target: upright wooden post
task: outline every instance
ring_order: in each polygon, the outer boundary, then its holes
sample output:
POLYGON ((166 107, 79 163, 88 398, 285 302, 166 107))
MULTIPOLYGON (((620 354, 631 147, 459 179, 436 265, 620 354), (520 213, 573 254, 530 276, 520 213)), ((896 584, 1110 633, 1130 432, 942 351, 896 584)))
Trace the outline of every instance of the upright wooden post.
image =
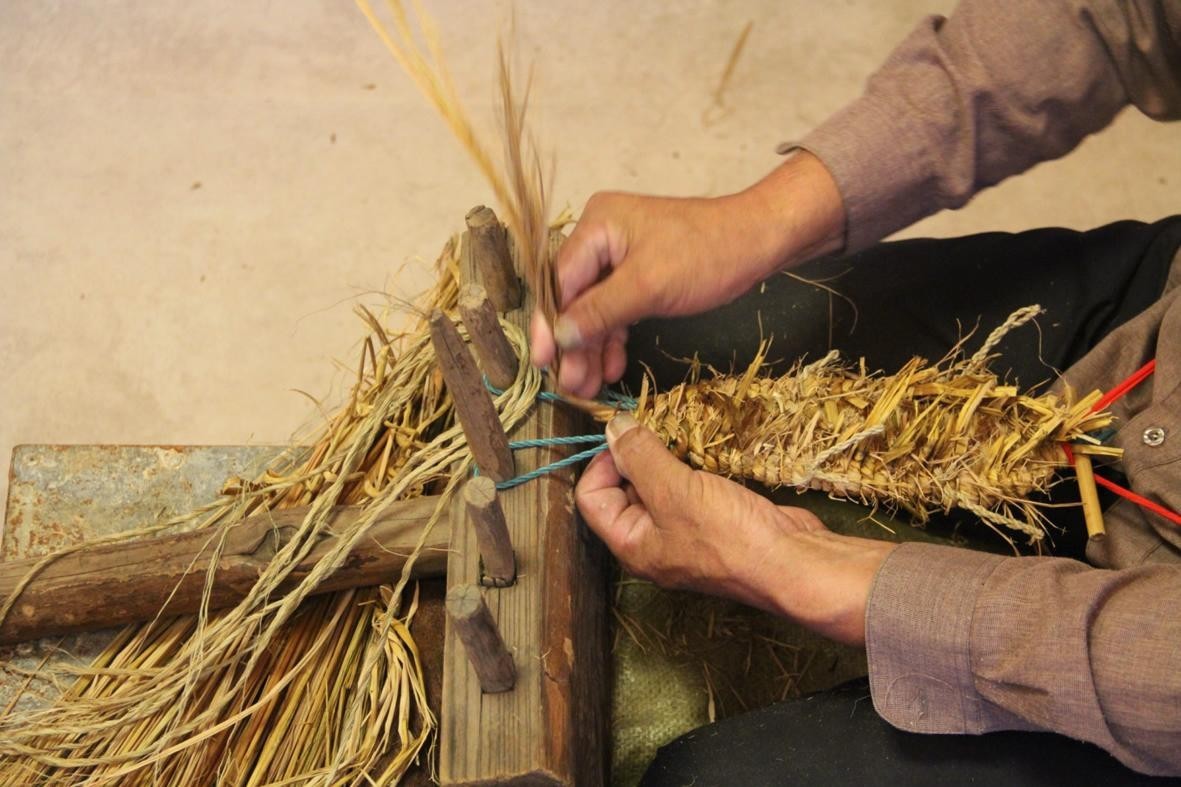
POLYGON ((469 661, 474 669, 482 691, 487 694, 503 692, 513 689, 516 679, 515 666, 479 588, 473 584, 455 586, 446 593, 446 610, 464 648, 469 661))
POLYGON ((462 318, 482 367, 490 382, 499 389, 504 390, 511 386, 516 378, 519 362, 516 354, 501 328, 496 312, 484 288, 474 283, 464 286, 460 294, 459 307, 462 318))
POLYGON ((516 575, 516 566, 514 553, 503 511, 497 496, 495 484, 488 477, 482 476, 468 481, 462 493, 468 518, 475 531, 477 543, 483 565, 483 574, 480 579, 481 584, 497 587, 507 587, 514 582, 516 575))
MULTIPOLYGON (((556 787, 599 787, 606 783, 608 654, 606 551, 576 516, 573 495, 575 470, 566 468, 496 494, 511 533, 517 576, 513 586, 485 591, 485 602, 514 661, 516 680, 512 691, 487 695, 470 664, 456 622, 448 615, 442 675, 442 704, 439 733, 439 778, 441 785, 552 785, 556 787)), ((481 567, 477 529, 468 525, 465 501, 458 494, 452 508, 452 542, 448 552, 447 587, 478 585, 488 566, 481 567)), ((531 439, 584 433, 587 427, 571 409, 538 403, 513 430, 512 439, 531 439)), ((526 448, 515 455, 521 467, 539 467, 568 453, 564 448, 526 448)), ((504 316, 524 330, 533 303, 527 289, 522 307, 504 316)), ((470 277, 472 269, 464 264, 461 274, 470 277)))
POLYGON ((509 480, 515 473, 515 464, 509 444, 494 405, 471 355, 451 320, 437 308, 430 318, 430 333, 440 368, 455 405, 455 410, 474 458, 481 471, 496 481, 509 480))
POLYGON ((468 229, 468 245, 475 268, 497 311, 506 312, 521 306, 522 290, 514 269, 507 242, 506 231, 490 208, 480 205, 469 211, 465 218, 468 229))

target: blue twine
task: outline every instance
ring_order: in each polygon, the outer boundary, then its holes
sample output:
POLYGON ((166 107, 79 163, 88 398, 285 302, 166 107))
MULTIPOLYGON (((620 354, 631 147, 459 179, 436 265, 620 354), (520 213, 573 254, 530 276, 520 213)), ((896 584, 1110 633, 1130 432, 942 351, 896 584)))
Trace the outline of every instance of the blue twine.
MULTIPOLYGON (((496 484, 497 490, 506 490, 564 468, 574 465, 591 458, 607 449, 606 435, 582 435, 516 440, 509 443, 510 449, 541 448, 559 445, 573 445, 595 443, 594 447, 582 451, 526 473, 496 484)), ((473 476, 479 476, 479 468, 473 465, 473 476)))
POLYGON ((512 441, 509 445, 511 449, 535 448, 548 447, 554 445, 574 445, 594 443, 603 443, 606 438, 601 434, 592 434, 577 436, 563 436, 512 441))
MULTIPOLYGON (((496 484, 497 490, 506 490, 564 468, 574 465, 591 458, 607 449, 606 436, 599 436, 600 444, 544 466, 496 484)), ((550 438, 524 442, 548 444, 549 441, 561 440, 565 438, 550 438)))
MULTIPOLYGON (((512 441, 509 445, 510 449, 539 448, 561 445, 576 445, 594 443, 594 447, 576 453, 570 456, 507 480, 496 484, 497 490, 507 490, 561 469, 578 464, 593 457, 607 449, 606 436, 600 435, 562 436, 512 441)), ((600 403, 623 409, 636 409, 637 404, 635 399, 619 392, 608 390, 604 394, 600 403)), ((540 391, 536 397, 542 401, 564 401, 560 395, 550 391, 540 391)), ((487 389, 496 397, 505 392, 494 386, 485 375, 484 382, 487 389)), ((479 467, 473 467, 473 475, 479 475, 479 467)))

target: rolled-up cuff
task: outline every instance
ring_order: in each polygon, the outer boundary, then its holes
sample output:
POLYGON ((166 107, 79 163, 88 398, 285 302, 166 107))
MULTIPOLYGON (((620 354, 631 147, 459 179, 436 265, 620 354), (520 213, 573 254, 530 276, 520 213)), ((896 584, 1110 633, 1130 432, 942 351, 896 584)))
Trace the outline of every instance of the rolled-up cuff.
POLYGON ((877 712, 889 723, 905 731, 928 733, 978 733, 988 730, 987 713, 974 685, 970 644, 973 614, 978 596, 988 577, 1005 558, 988 554, 928 544, 905 543, 891 553, 879 571, 872 586, 867 607, 866 638, 871 694, 877 712))

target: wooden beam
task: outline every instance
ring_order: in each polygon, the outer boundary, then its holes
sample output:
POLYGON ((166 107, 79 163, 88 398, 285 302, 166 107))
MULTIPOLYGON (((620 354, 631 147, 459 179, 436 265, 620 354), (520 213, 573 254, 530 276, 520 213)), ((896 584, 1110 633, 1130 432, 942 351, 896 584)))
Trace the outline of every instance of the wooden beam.
POLYGON ((510 537, 494 483, 489 478, 482 476, 471 480, 464 486, 463 496, 468 520, 475 533, 483 568, 479 584, 506 588, 516 580, 516 562, 510 537))
POLYGON ((492 384, 498 389, 505 390, 515 383, 519 361, 501 326, 495 310, 484 288, 475 284, 464 285, 460 294, 459 305, 461 316, 484 372, 492 384))
POLYGON ((456 415, 461 425, 473 457, 481 472, 498 481, 507 481, 515 475, 515 462, 494 404, 471 355, 452 321, 441 311, 436 308, 430 319, 430 332, 441 372, 454 401, 456 415))
POLYGON ((497 311, 507 312, 520 306, 522 302, 522 289, 514 268, 507 241, 507 233, 492 209, 481 205, 470 210, 465 219, 468 230, 468 240, 471 257, 480 279, 497 311))
POLYGON ((446 594, 446 608, 449 620, 463 646, 469 662, 472 666, 483 692, 488 694, 508 691, 513 688, 516 678, 516 672, 513 660, 505 645, 478 586, 469 584, 453 586, 446 594))
MULTIPOLYGON (((290 540, 309 509, 296 508, 253 515, 220 531, 198 530, 145 539, 79 548, 47 564, 22 591, 0 629, 0 640, 3 644, 154 619, 157 615, 170 616, 194 613, 199 609, 209 566, 221 541, 210 601, 211 610, 234 605, 248 593, 272 557, 290 540)), ((375 585, 396 580, 439 501, 435 496, 395 502, 378 516, 367 537, 354 549, 341 567, 316 588, 317 594, 353 587, 375 585)), ((451 525, 445 516, 435 526, 412 570, 415 577, 438 576, 445 572, 451 525)), ((0 563, 0 599, 7 599, 41 558, 0 563)), ((294 569, 282 588, 287 590, 303 579, 336 543, 336 535, 325 535, 294 569)), ((339 508, 333 513, 333 530, 344 530, 360 516, 360 508, 339 508)))
MULTIPOLYGON (((442 784, 602 785, 606 778, 608 681, 606 550, 578 519, 573 502, 574 469, 566 469, 498 493, 517 560, 518 578, 512 587, 485 590, 485 600, 517 668, 517 681, 512 691, 485 695, 452 624, 447 627, 444 654, 439 773, 442 784)), ((474 529, 457 526, 465 512, 460 500, 453 512, 453 536, 447 571, 448 587, 479 583, 479 552, 474 529)), ((581 416, 553 403, 539 403, 511 436, 515 439, 584 433, 586 427, 581 416)), ((535 468, 569 454, 569 446, 518 451, 517 462, 523 468, 535 468)), ((524 327, 530 302, 508 316, 524 327)))

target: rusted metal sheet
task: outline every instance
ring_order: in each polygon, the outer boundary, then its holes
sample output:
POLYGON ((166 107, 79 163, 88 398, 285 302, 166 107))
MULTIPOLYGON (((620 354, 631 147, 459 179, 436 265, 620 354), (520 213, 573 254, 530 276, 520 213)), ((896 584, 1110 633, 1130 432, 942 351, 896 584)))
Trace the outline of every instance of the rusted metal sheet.
MULTIPOLYGON (((23 445, 13 451, 0 557, 6 560, 38 556, 82 541, 144 527, 214 500, 228 475, 254 476, 283 449, 275 446, 117 446, 95 445, 23 445)), ((111 641, 115 631, 106 630, 0 648, 0 713, 19 695, 16 707, 29 708, 49 703, 60 689, 47 680, 28 678, 28 671, 46 668, 51 670, 89 662, 111 641)))

